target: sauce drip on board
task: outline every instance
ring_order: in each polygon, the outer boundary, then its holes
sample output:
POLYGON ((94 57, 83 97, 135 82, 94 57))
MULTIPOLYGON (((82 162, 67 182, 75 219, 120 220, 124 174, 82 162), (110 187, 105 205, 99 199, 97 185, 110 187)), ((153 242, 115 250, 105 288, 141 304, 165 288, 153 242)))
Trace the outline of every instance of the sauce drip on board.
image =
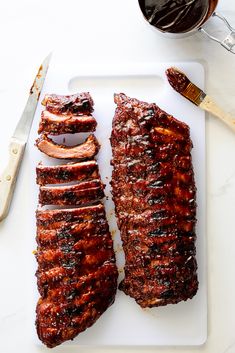
POLYGON ((209 8, 209 0, 139 0, 140 7, 145 17, 151 25, 155 26, 155 27, 164 32, 177 33, 182 33, 187 32, 193 29, 199 25, 203 20, 206 16, 209 8))

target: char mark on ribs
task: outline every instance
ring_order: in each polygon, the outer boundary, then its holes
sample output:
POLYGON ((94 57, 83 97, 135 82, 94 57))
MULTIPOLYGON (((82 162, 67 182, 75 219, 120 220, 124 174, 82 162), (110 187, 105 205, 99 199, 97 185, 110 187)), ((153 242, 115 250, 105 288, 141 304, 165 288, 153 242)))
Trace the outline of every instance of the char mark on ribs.
POLYGON ((51 134, 49 135, 72 134, 82 132, 90 132, 95 131, 97 124, 95 118, 91 115, 70 115, 72 114, 64 115, 56 115, 46 110, 41 113, 41 119, 38 131, 39 134, 44 133, 51 134))
POLYGON ((101 203, 93 206, 69 209, 37 211, 37 241, 38 245, 36 256, 38 264, 37 277, 39 291, 41 295, 36 308, 36 324, 38 335, 42 342, 51 348, 75 337, 93 324, 114 301, 117 285, 117 271, 112 239, 106 219, 104 207, 101 203))
POLYGON ((90 115, 93 111, 94 102, 91 96, 88 92, 83 92, 85 93, 81 93, 67 96, 62 95, 50 94, 45 95, 45 96, 42 102, 42 105, 44 105, 48 111, 54 114, 75 114, 73 115, 85 114, 90 115))
POLYGON ((37 229, 38 231, 42 230, 46 230, 57 229, 62 227, 66 225, 67 223, 82 222, 93 220, 95 222, 105 217, 104 206, 100 203, 92 206, 88 206, 80 208, 65 209, 47 210, 36 210, 37 229))
POLYGON ((111 141, 113 156, 112 161, 113 169, 111 186, 117 219, 121 234, 125 255, 125 277, 119 288, 135 299, 140 306, 147 307, 159 306, 177 302, 191 298, 196 294, 198 288, 197 267, 195 256, 196 191, 191 156, 192 143, 190 137, 189 127, 184 123, 177 120, 163 111, 158 106, 129 98, 123 94, 117 94, 114 99, 117 106, 113 122, 111 141))
POLYGON ((78 206, 83 206, 90 203, 95 203, 104 197, 104 186, 100 180, 96 179, 97 180, 85 181, 75 185, 63 186, 41 186, 39 192, 39 203, 42 205, 62 205, 67 206, 65 205, 78 206))
POLYGON ((88 181, 94 179, 100 179, 99 171, 97 162, 94 160, 90 160, 92 161, 87 161, 75 163, 71 163, 63 165, 51 166, 43 166, 40 162, 36 169, 37 180, 37 184, 41 185, 69 183, 70 182, 76 181, 80 182, 85 180, 88 181))

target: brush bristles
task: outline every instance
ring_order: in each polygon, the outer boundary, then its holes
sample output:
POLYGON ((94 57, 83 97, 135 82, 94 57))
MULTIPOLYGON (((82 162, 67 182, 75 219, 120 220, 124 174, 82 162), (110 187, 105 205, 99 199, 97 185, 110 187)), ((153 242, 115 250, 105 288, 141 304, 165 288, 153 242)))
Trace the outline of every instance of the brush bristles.
POLYGON ((166 74, 169 82, 172 87, 179 93, 186 98, 198 106, 202 102, 206 95, 203 91, 190 81, 188 77, 186 76, 184 72, 180 71, 177 67, 171 67, 166 70, 166 74))
POLYGON ((199 106, 201 102, 202 102, 206 95, 201 89, 191 82, 190 82, 185 89, 181 93, 184 97, 188 99, 196 105, 199 106))

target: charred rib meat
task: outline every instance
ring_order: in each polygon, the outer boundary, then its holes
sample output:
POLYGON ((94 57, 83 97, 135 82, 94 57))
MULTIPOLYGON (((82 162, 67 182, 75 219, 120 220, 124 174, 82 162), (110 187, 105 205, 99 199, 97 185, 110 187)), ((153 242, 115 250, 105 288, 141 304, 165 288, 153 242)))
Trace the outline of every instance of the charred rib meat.
POLYGON ((104 216, 104 207, 101 203, 97 205, 84 207, 80 208, 51 210, 39 210, 36 212, 37 226, 37 231, 46 230, 56 229, 61 228, 68 223, 72 223, 77 222, 81 223, 84 221, 94 221, 95 223, 104 216))
POLYGON ((48 111, 54 114, 74 114, 74 115, 83 113, 84 114, 90 115, 93 111, 94 102, 93 101, 90 94, 87 92, 83 92, 85 93, 81 93, 72 95, 65 95, 47 94, 44 98, 42 102, 42 105, 44 105, 48 111))
POLYGON ((78 206, 85 205, 91 203, 96 203, 100 199, 104 198, 104 190, 103 192, 104 187, 100 180, 96 179, 98 180, 94 180, 78 183, 80 184, 65 186, 41 186, 39 192, 39 203, 42 205, 65 205, 78 206))
POLYGON ((36 325, 39 338, 49 347, 54 347, 67 340, 72 339, 87 328, 94 324, 103 312, 113 303, 117 286, 117 271, 112 240, 105 216, 103 204, 73 209, 37 211, 37 239, 38 247, 36 255, 38 263, 38 269, 37 273, 38 287, 41 297, 38 302, 36 311, 37 315, 36 325))
POLYGON ((68 133, 72 134, 80 132, 91 132, 95 130, 97 123, 95 119, 92 115, 74 115, 70 114, 66 115, 57 115, 50 112, 46 110, 44 110, 41 115, 41 119, 38 131, 38 133, 47 133, 53 135, 68 134, 68 133))
POLYGON ((77 146, 69 147, 55 143, 48 135, 57 135, 61 134, 94 131, 97 123, 91 114, 93 110, 93 101, 89 93, 82 93, 71 96, 46 95, 43 102, 47 109, 42 113, 39 131, 43 135, 35 142, 39 150, 51 157, 65 159, 93 160, 53 166, 44 166, 40 163, 37 167, 37 182, 40 186, 39 193, 39 204, 44 205, 52 205, 68 207, 54 210, 38 210, 36 214, 37 222, 37 246, 36 256, 38 264, 38 269, 36 273, 38 288, 41 297, 38 302, 36 310, 36 326, 39 339, 50 348, 54 347, 67 340, 71 340, 94 323, 114 301, 117 288, 117 279, 118 275, 113 247, 113 243, 107 222, 104 207, 100 202, 104 195, 104 186, 100 178, 97 162, 93 158, 98 152, 100 146, 94 135, 90 135, 85 142, 77 146), (67 208, 72 206, 80 208, 67 208))
POLYGON ((196 294, 198 286, 197 267, 195 256, 195 238, 196 208, 195 195, 196 191, 190 151, 192 146, 188 126, 167 114, 154 104, 150 104, 129 98, 123 94, 119 94, 114 96, 117 106, 113 122, 111 141, 113 156, 112 190, 116 213, 121 234, 125 255, 125 277, 119 288, 135 299, 138 304, 143 307, 151 307, 174 303, 191 298, 196 294))
POLYGON ((37 184, 41 185, 67 183, 75 181, 80 181, 96 179, 100 179, 97 162, 94 160, 90 160, 92 161, 87 161, 62 165, 52 166, 44 166, 40 163, 36 168, 37 180, 37 184))

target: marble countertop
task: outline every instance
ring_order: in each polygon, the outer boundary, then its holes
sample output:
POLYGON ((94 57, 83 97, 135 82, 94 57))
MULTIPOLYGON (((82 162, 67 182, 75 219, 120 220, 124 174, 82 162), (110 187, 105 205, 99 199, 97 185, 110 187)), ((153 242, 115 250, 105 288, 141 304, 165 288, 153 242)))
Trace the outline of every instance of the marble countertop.
MULTIPOLYGON (((175 40, 164 37, 153 31, 144 22, 138 9, 137 0, 92 0, 88 1, 74 0, 65 1, 27 0, 8 0, 0 3, 1 63, 0 96, 2 126, 0 144, 1 151, 0 164, 1 171, 6 164, 8 143, 24 106, 32 79, 43 58, 53 50, 61 50, 61 55, 75 57, 78 61, 85 61, 94 65, 98 62, 135 62, 200 61, 206 66, 206 91, 227 111, 235 116, 235 103, 234 99, 235 85, 235 56, 227 52, 220 46, 207 40, 198 33, 190 37, 175 40)), ((235 174, 235 134, 214 117, 208 116, 206 121, 207 139, 207 225, 208 263, 208 340, 202 347, 164 347, 140 348, 141 352, 161 352, 170 353, 174 352, 235 353, 235 308, 234 304, 235 290, 235 236, 234 232, 235 174)), ((32 329, 29 312, 25 309, 32 293, 29 284, 22 280, 22 274, 28 271, 29 264, 24 256, 24 248, 30 233, 27 211, 29 207, 29 187, 30 171, 27 164, 23 162, 10 214, 6 220, 0 224, 0 275, 1 279, 0 310, 0 353, 22 352, 27 353, 47 352, 47 348, 35 346, 28 336, 32 329)), ((233 0, 220 0, 218 11, 224 13, 235 27, 235 13, 233 0)), ((137 349, 112 348, 78 348, 80 352, 113 352, 136 351, 137 349)), ((74 353, 78 347, 66 347, 66 353, 74 353)), ((216 33, 221 35, 221 23, 217 24, 216 33)), ((64 347, 58 347, 53 352, 65 352, 64 347)))

